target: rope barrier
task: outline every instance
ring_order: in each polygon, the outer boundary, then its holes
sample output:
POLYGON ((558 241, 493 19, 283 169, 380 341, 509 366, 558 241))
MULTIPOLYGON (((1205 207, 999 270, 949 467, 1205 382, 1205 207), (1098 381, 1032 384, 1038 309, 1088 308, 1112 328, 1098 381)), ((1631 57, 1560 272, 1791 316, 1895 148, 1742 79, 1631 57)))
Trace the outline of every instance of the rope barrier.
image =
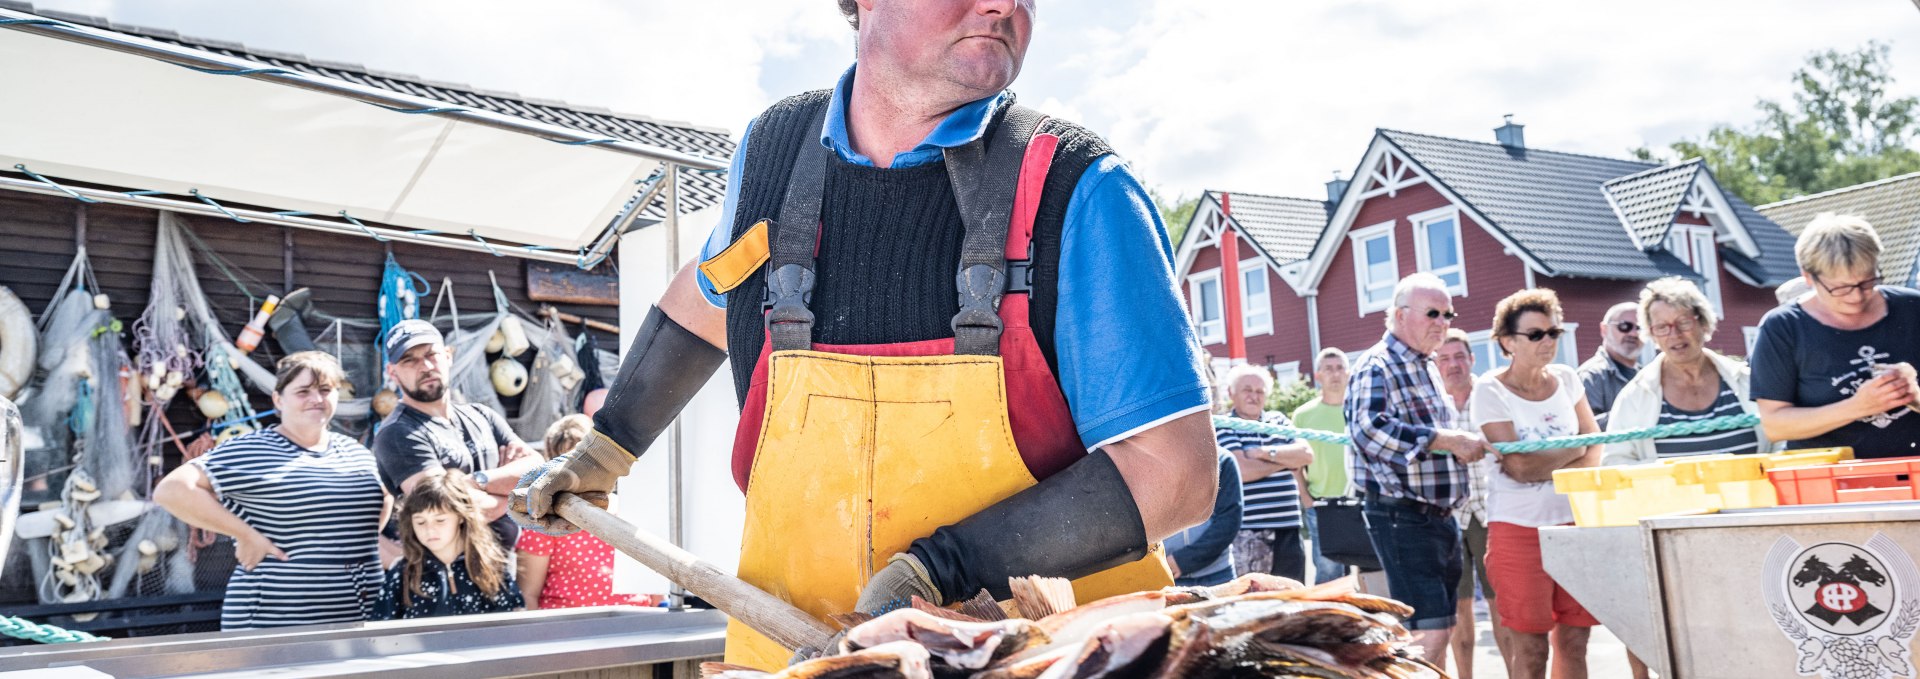
POLYGON ((39 624, 24 619, 11 616, 0 616, 0 634, 20 639, 44 643, 65 643, 103 641, 108 639, 81 631, 67 630, 56 626, 39 624))
MULTIPOLYGON (((1529 453, 1548 450, 1616 443, 1634 440, 1700 434, 1758 426, 1759 418, 1751 414, 1740 414, 1694 421, 1682 422, 1617 432, 1605 432, 1511 442, 1496 443, 1492 446, 1501 453, 1529 453)), ((1212 421, 1215 427, 1339 445, 1351 445, 1351 438, 1344 434, 1261 422, 1232 417, 1215 416, 1212 421)))

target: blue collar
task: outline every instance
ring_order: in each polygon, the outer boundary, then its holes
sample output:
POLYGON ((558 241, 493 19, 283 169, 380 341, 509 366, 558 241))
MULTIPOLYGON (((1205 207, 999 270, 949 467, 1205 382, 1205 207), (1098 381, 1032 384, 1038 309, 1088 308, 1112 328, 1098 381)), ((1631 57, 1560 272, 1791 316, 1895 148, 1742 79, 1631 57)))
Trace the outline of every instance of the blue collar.
MULTIPOLYGON (((1004 91, 973 102, 953 111, 915 147, 895 155, 891 168, 905 168, 928 164, 942 159, 943 149, 961 146, 981 137, 986 132, 991 115, 1009 94, 1004 91)), ((870 158, 854 150, 851 144, 847 124, 847 114, 856 64, 845 71, 837 83, 831 98, 821 134, 821 144, 834 151, 844 162, 871 167, 876 165, 870 158)))

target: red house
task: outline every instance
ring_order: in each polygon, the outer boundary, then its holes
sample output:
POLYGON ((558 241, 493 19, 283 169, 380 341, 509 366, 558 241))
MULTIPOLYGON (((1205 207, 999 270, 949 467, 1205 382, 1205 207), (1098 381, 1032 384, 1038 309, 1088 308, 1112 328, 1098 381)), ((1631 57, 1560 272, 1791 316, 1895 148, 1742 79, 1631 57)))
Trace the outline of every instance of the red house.
POLYGON ((1301 324, 1311 306, 1289 279, 1297 277, 1327 222, 1331 206, 1327 201, 1208 190, 1201 198, 1176 253, 1176 268, 1185 285, 1189 310, 1202 341, 1214 357, 1218 374, 1233 362, 1251 362, 1274 367, 1282 381, 1297 373, 1311 372, 1310 358, 1314 350, 1301 324))
MULTIPOLYGON (((1474 337, 1477 372, 1505 363, 1488 337, 1494 305, 1519 288, 1542 287, 1557 290, 1567 313, 1560 360, 1575 365, 1598 349, 1600 318, 1613 303, 1635 300, 1645 281, 1676 274, 1700 282, 1722 320, 1708 346, 1726 353, 1745 356, 1762 315, 1775 306, 1772 288, 1799 274, 1792 255, 1794 237, 1721 187, 1699 159, 1667 165, 1526 148, 1521 125, 1510 123, 1495 130, 1496 142, 1478 142, 1379 129, 1350 181, 1329 182, 1334 207, 1303 257, 1294 249, 1269 257, 1299 300, 1270 298, 1271 317, 1279 320, 1270 354, 1254 351, 1251 336, 1244 352, 1235 353, 1225 332, 1202 336, 1215 357, 1269 364, 1285 374, 1296 360, 1303 369, 1322 346, 1358 353, 1379 340, 1395 283, 1408 272, 1430 271, 1449 283, 1460 318, 1454 325, 1474 337)), ((1196 325, 1205 328, 1207 300, 1196 293, 1227 246, 1218 236, 1208 237, 1207 218, 1238 229, 1242 242, 1265 242, 1231 207, 1243 201, 1236 195, 1199 210, 1182 245, 1183 263, 1196 325)), ((1226 311, 1253 303, 1221 285, 1226 311)))

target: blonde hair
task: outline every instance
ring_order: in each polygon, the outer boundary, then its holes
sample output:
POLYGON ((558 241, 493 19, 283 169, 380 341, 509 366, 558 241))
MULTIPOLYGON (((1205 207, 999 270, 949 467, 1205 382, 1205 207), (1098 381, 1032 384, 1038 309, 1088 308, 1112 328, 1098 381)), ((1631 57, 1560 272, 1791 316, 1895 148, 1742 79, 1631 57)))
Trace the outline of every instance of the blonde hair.
POLYGON ((1830 212, 1820 214, 1812 220, 1798 238, 1795 247, 1796 260, 1802 270, 1817 277, 1826 274, 1852 272, 1865 268, 1876 274, 1883 245, 1874 229, 1865 219, 1854 215, 1840 215, 1830 212))
POLYGON ((1639 301, 1642 327, 1651 337, 1651 303, 1663 302, 1692 314, 1703 330, 1703 337, 1711 337, 1717 325, 1717 319, 1707 298, 1693 282, 1677 276, 1669 276, 1651 282, 1642 290, 1639 301))
POLYGON ((590 434, 593 428, 592 420, 583 414, 573 414, 562 418, 553 423, 544 435, 544 456, 550 460, 572 450, 590 434))

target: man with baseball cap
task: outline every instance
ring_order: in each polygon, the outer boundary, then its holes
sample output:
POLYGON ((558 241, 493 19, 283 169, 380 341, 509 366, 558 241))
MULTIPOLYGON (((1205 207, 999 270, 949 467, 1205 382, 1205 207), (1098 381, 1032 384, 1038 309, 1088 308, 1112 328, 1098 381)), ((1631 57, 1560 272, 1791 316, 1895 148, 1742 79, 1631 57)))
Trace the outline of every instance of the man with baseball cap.
POLYGON ((455 469, 472 475, 480 505, 504 548, 511 551, 519 530, 507 516, 507 497, 522 475, 538 466, 543 459, 515 434, 500 412, 468 403, 454 403, 449 394, 452 355, 441 333, 425 320, 404 320, 389 331, 384 347, 388 379, 398 387, 401 402, 381 424, 372 446, 384 483, 397 499, 422 480, 455 469))

